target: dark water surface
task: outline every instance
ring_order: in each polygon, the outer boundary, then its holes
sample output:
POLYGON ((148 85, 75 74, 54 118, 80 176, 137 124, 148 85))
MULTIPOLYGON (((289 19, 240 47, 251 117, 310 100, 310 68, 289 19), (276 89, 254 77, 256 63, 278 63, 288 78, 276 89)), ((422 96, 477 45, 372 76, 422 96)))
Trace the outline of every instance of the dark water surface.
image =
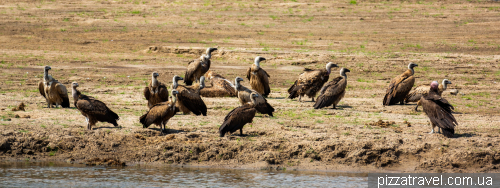
POLYGON ((148 166, 144 165, 136 165, 124 167, 105 167, 99 166, 89 167, 79 164, 55 163, 11 162, 0 162, 0 187, 367 187, 367 174, 363 173, 335 173, 331 172, 277 171, 221 169, 201 168, 190 167, 188 168, 148 166))

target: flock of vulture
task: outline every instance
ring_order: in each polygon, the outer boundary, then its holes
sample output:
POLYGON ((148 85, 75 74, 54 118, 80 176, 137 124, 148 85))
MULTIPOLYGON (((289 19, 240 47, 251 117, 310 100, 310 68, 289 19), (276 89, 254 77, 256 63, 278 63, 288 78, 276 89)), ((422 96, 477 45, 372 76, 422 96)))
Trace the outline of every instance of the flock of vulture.
MULTIPOLYGON (((227 132, 232 133, 238 130, 243 136, 243 125, 252 122, 256 112, 273 116, 274 108, 268 103, 266 99, 270 92, 269 81, 270 75, 260 66, 260 62, 267 59, 257 56, 254 63, 247 71, 246 78, 250 81, 251 89, 240 84, 244 79, 236 76, 234 83, 226 79, 222 76, 209 70, 211 63, 211 53, 218 48, 208 48, 200 58, 189 63, 184 78, 177 75, 173 77, 172 90, 169 94, 166 84, 160 82, 157 78, 160 74, 153 72, 149 86, 144 88, 144 96, 148 103, 149 110, 138 119, 145 129, 152 124, 160 126, 162 134, 168 121, 180 111, 184 114, 207 115, 207 107, 201 97, 237 97, 242 105, 235 108, 228 113, 219 129, 219 134, 222 138, 227 132), (205 86, 205 77, 210 80, 211 86, 205 86), (184 80, 185 85, 178 84, 178 80, 184 80)), ((417 108, 421 106, 431 121, 433 134, 436 126, 448 137, 454 137, 454 127, 459 125, 452 114, 453 106, 446 100, 440 96, 451 82, 444 79, 441 85, 434 80, 430 85, 421 85, 412 90, 415 81, 414 74, 414 68, 418 64, 410 63, 407 71, 393 79, 387 89, 383 102, 384 106, 417 102, 417 108)), ((328 82, 332 69, 339 66, 330 62, 325 69, 312 70, 306 68, 296 81, 288 90, 290 100, 299 96, 300 103, 305 94, 313 100, 320 93, 315 102, 314 109, 318 109, 331 106, 335 109, 340 100, 344 97, 347 85, 347 74, 350 70, 346 68, 340 68, 340 76, 335 78, 328 82)), ((74 100, 74 105, 86 119, 89 131, 98 122, 107 122, 117 126, 118 115, 108 108, 106 104, 90 96, 85 95, 78 91, 78 83, 72 82, 72 96, 74 100)), ((67 88, 47 73, 52 68, 46 65, 44 73, 43 81, 39 83, 39 92, 46 100, 48 108, 55 106, 70 107, 67 88)))

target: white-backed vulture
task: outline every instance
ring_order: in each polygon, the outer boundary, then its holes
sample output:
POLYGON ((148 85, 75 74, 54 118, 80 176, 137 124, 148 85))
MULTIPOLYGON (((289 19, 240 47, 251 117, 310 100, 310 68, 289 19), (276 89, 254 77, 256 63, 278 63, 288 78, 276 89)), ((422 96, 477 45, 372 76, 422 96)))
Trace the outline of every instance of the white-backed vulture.
POLYGON ((120 117, 114 112, 107 107, 106 104, 92 97, 81 94, 76 88, 80 85, 74 81, 72 84, 72 95, 76 102, 75 103, 76 108, 80 111, 83 116, 86 117, 87 125, 87 130, 92 130, 92 127, 98 122, 107 122, 112 124, 116 127, 118 126, 117 121, 120 117))
POLYGON ((216 50, 218 49, 216 48, 207 48, 206 53, 206 54, 201 56, 200 58, 190 62, 188 65, 185 75, 184 80, 184 82, 187 86, 192 85, 193 82, 198 82, 201 76, 203 76, 210 68, 211 63, 210 59, 211 57, 211 53, 216 50))
POLYGON ((224 137, 224 136, 227 132, 232 133, 238 130, 239 129, 240 130, 240 134, 242 137, 243 133, 242 129, 244 125, 248 123, 252 123, 254 116, 255 118, 256 108, 256 103, 255 99, 260 96, 260 95, 256 93, 252 93, 251 98, 252 102, 246 104, 242 106, 236 108, 229 112, 224 119, 224 121, 220 127, 219 130, 219 135, 220 137, 224 137))
POLYGON ((152 124, 154 124, 160 126, 160 128, 162 133, 162 135, 165 130, 165 127, 170 118, 172 118, 176 113, 176 109, 175 105, 178 92, 176 91, 178 90, 172 90, 172 93, 171 100, 166 102, 161 102, 156 104, 148 110, 148 112, 140 117, 140 123, 143 124, 143 128, 147 128, 152 124))
POLYGON ((383 101, 383 105, 385 106, 397 104, 397 103, 404 104, 404 100, 405 98, 411 90, 415 82, 415 78, 413 77, 414 73, 414 69, 413 68, 418 66, 417 64, 413 63, 409 63, 408 68, 408 70, 393 79, 390 84, 386 91, 386 94, 383 101))
POLYGON ((333 109, 336 109, 336 107, 340 100, 344 97, 345 93, 345 90, 347 86, 347 79, 346 72, 350 72, 350 70, 343 67, 340 71, 340 76, 327 83, 327 84, 323 86, 318 97, 314 106, 314 109, 318 109, 333 105, 333 109))
POLYGON ((288 90, 289 96, 288 98, 291 99, 299 97, 299 102, 302 102, 300 98, 306 95, 311 98, 313 102, 315 97, 317 93, 323 86, 328 80, 331 72, 331 67, 339 67, 331 62, 330 62, 326 65, 326 69, 322 69, 314 70, 305 68, 304 73, 300 74, 298 79, 295 82, 288 90))
POLYGON ((453 106, 445 99, 439 95, 438 82, 434 80, 431 84, 429 92, 427 96, 421 97, 420 101, 422 105, 424 111, 430 119, 432 125, 432 129, 430 134, 434 133, 434 127, 438 127, 443 130, 443 135, 451 139, 454 135, 454 128, 459 125, 456 120, 452 114, 453 106))
POLYGON ((205 78, 204 76, 200 76, 200 83, 195 84, 191 86, 178 85, 177 81, 183 79, 176 75, 173 78, 173 86, 172 88, 178 90, 177 98, 176 107, 185 114, 192 112, 196 115, 201 115, 206 116, 207 112, 207 108, 199 93, 202 88, 204 88, 205 84, 204 82, 205 78))
MULTIPOLYGON (((405 101, 405 103, 413 102, 417 102, 417 106, 415 107, 415 111, 418 111, 418 106, 421 106, 420 99, 421 97, 426 96, 427 96, 430 88, 430 86, 426 85, 421 85, 416 87, 406 96, 405 101)), ((438 87, 438 95, 441 96, 443 92, 447 89, 447 85, 450 84, 452 84, 451 81, 447 80, 448 79, 443 79, 442 84, 441 83, 438 87)))
MULTIPOLYGON (((240 102, 243 105, 253 101, 252 100, 251 98, 252 94, 258 94, 258 92, 249 89, 241 85, 240 82, 244 79, 240 77, 236 77, 235 80, 235 87, 238 93, 238 98, 240 102)), ((262 95, 258 95, 256 99, 255 100, 255 107, 259 113, 264 114, 268 114, 269 116, 273 116, 273 113, 275 110, 267 101, 262 95)))
POLYGON ((236 91, 233 84, 231 82, 220 75, 209 70, 205 75, 205 77, 209 79, 211 83, 211 87, 206 86, 206 87, 200 90, 200 95, 204 97, 236 97, 237 95, 236 91))
POLYGON ((259 57, 256 57, 254 63, 251 67, 247 69, 247 78, 250 82, 252 89, 256 91, 265 97, 269 95, 270 91, 269 82, 269 75, 265 70, 260 67, 260 62, 266 60, 265 58, 261 57, 257 56, 259 57))
POLYGON ((144 96, 148 102, 148 108, 150 108, 156 104, 159 103, 163 102, 168 101, 169 97, 168 91, 166 86, 162 83, 157 80, 157 77, 160 75, 154 71, 152 74, 152 79, 149 84, 149 86, 144 88, 144 96))
POLYGON ((48 74, 48 70, 52 69, 51 68, 50 66, 45 66, 44 71, 44 77, 42 82, 39 82, 39 91, 42 96, 46 99, 47 105, 48 108, 52 108, 53 104, 55 107, 59 107, 60 104, 63 108, 69 108, 70 104, 68 94, 66 87, 55 79, 50 75, 48 74))

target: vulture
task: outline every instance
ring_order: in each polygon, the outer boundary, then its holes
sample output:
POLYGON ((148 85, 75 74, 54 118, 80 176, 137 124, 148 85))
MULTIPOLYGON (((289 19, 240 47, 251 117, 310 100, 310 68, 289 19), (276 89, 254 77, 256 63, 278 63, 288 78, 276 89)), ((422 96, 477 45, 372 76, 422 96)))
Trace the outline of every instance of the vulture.
POLYGON ((175 105, 178 92, 176 91, 178 90, 172 90, 172 93, 171 100, 166 102, 161 102, 156 104, 148 110, 148 112, 140 117, 140 123, 143 124, 143 128, 147 128, 152 124, 159 125, 162 133, 165 131, 165 127, 169 119, 173 117, 176 113, 176 109, 175 105))
MULTIPOLYGON (((430 86, 426 85, 421 85, 417 87, 416 87, 407 95, 405 99, 405 103, 413 102, 417 102, 417 106, 415 107, 415 111, 418 111, 418 106, 421 106, 420 99, 421 97, 426 96, 427 96, 429 92, 430 86)), ((450 84, 452 84, 451 81, 447 80, 448 79, 443 79, 442 84, 441 83, 438 87, 438 95, 441 96, 443 92, 447 89, 447 85, 450 84)))
POLYGON ((92 127, 98 122, 107 122, 112 124, 116 127, 118 126, 117 121, 120 117, 114 112, 107 107, 106 104, 92 97, 81 94, 76 88, 80 85, 74 81, 72 84, 72 95, 75 101, 74 103, 76 107, 86 119, 87 123, 87 129, 92 131, 92 127))
MULTIPOLYGON (((430 89, 427 96, 421 97, 420 101, 422 105, 424 111, 430 119, 432 125, 432 129, 429 134, 434 133, 434 129, 437 125, 438 128, 443 130, 443 135, 451 139, 454 135, 454 127, 459 125, 452 114, 453 106, 445 99, 440 96, 439 92, 438 83, 437 81, 433 81, 430 86, 430 89)), ((438 129, 438 133, 440 132, 438 129)))
MULTIPOLYGON (((240 81, 243 81, 243 78, 239 77, 236 77, 235 82, 235 87, 238 93, 237 93, 239 100, 242 105, 244 105, 250 102, 253 102, 251 98, 252 94, 258 94, 258 92, 249 89, 245 87, 240 84, 240 81)), ((262 95, 258 95, 256 99, 255 100, 255 107, 258 112, 262 114, 268 114, 269 116, 273 116, 273 113, 275 110, 267 101, 262 95)))
POLYGON ((266 71, 260 67, 260 62, 266 60, 265 58, 261 57, 257 56, 259 57, 256 57, 254 63, 251 67, 247 69, 247 78, 250 82, 252 89, 256 91, 265 97, 269 95, 270 91, 269 82, 269 77, 270 77, 266 71))
POLYGON ((204 97, 236 97, 237 95, 236 91, 233 84, 231 82, 220 75, 211 71, 208 71, 205 75, 205 77, 209 79, 211 83, 212 87, 206 87, 200 90, 200 95, 204 97))
POLYGON ((160 75, 154 71, 152 74, 152 79, 150 83, 149 82, 149 86, 144 88, 144 96, 148 102, 148 108, 152 108, 155 104, 163 102, 168 101, 169 97, 168 91, 166 86, 162 83, 157 80, 157 77, 160 75))
POLYGON ((304 69, 304 73, 300 74, 298 79, 295 82, 288 90, 289 96, 288 98, 291 99, 299 97, 299 102, 302 102, 300 98, 306 95, 311 98, 314 103, 314 98, 318 92, 328 80, 331 72, 331 67, 339 67, 331 62, 326 65, 326 69, 313 70, 306 68, 304 69))
POLYGON ((179 76, 175 75, 173 78, 173 84, 172 88, 178 91, 176 103, 176 107, 185 114, 192 112, 196 115, 201 115, 206 116, 207 112, 207 108, 199 93, 202 88, 204 88, 205 84, 204 82, 205 78, 204 76, 200 76, 200 83, 195 84, 191 86, 178 85, 177 81, 184 79, 179 76))
POLYGON ((340 71, 340 76, 327 83, 327 84, 323 86, 318 97, 314 106, 314 109, 318 109, 333 105, 333 109, 336 109, 336 107, 340 100, 344 97, 345 93, 345 90, 347 86, 347 79, 346 72, 350 72, 350 70, 343 67, 340 71))
POLYGON ((397 103, 404 104, 404 100, 405 98, 411 90, 415 82, 415 78, 413 77, 414 73, 414 69, 413 68, 418 66, 417 64, 413 63, 409 63, 408 68, 408 70, 393 79, 390 84, 386 91, 386 94, 383 101, 383 105, 385 106, 397 104, 397 103))
POLYGON ((242 129, 244 125, 248 123, 252 123, 254 116, 255 118, 256 108, 256 100, 260 95, 257 93, 252 93, 251 96, 251 100, 252 102, 247 103, 242 106, 236 108, 229 112, 224 119, 224 123, 220 126, 219 131, 220 137, 224 137, 224 135, 228 132, 232 133, 238 130, 239 128, 241 137, 243 133, 242 129))
POLYGON ((200 77, 204 75, 210 68, 211 63, 210 59, 211 57, 211 53, 216 50, 218 49, 216 48, 207 48, 206 53, 206 55, 202 55, 199 59, 192 61, 189 63, 186 71, 184 79, 184 83, 189 86, 190 84, 191 86, 193 82, 198 81, 199 81, 200 77))
POLYGON ((53 104, 56 107, 62 106, 64 108, 69 108, 70 104, 68 94, 66 87, 55 79, 50 75, 49 76, 48 71, 52 68, 49 66, 45 66, 44 73, 43 81, 38 83, 39 87, 39 91, 42 96, 46 99, 47 105, 48 108, 52 108, 53 104))

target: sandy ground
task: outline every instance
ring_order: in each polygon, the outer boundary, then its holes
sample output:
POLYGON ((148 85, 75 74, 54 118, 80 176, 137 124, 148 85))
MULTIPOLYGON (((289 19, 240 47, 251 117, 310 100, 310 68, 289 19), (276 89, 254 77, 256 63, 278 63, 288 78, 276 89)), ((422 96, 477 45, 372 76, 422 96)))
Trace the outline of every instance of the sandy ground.
MULTIPOLYGON (((95 158, 114 158, 124 162, 262 169, 291 169, 348 171, 461 172, 498 172, 500 165, 499 142, 500 62, 500 3, 492 1, 447 1, 443 2, 403 1, 374 1, 370 2, 342 1, 333 3, 324 0, 310 1, 161 1, 105 0, 87 1, 7 1, 0 2, 0 116, 0 160, 83 161, 95 158), (272 92, 268 101, 276 108, 275 118, 258 114, 253 123, 245 126, 243 138, 236 135, 219 138, 217 131, 225 115, 239 104, 237 98, 203 98, 209 109, 207 117, 177 114, 168 123, 169 134, 161 137, 156 126, 144 130, 137 120, 148 109, 142 91, 154 70, 160 73, 159 80, 170 85, 172 76, 183 75, 188 62, 200 56, 206 47, 219 47, 213 56, 211 69, 232 80, 237 76, 243 77, 256 55, 269 59, 261 64, 270 75, 272 92), (419 64, 415 73, 417 85, 448 79, 453 83, 449 89, 459 89, 459 95, 442 94, 456 107, 455 116, 459 122, 455 138, 447 138, 439 134, 428 134, 430 127, 425 113, 413 111, 414 104, 383 107, 382 102, 386 87, 392 78, 404 72, 409 61, 419 64), (82 92, 104 102, 120 116, 120 129, 100 122, 93 131, 87 131, 84 117, 75 109, 48 109, 37 88, 45 65, 52 66, 51 75, 69 88, 71 82, 79 82, 82 92), (304 68, 322 68, 329 61, 350 69, 347 93, 337 110, 331 109, 314 110, 309 98, 303 103, 288 99, 286 91, 304 68), (20 102, 26 103, 26 111, 11 111, 20 102), (374 123, 380 120, 390 122, 387 128, 374 123)), ((338 68, 331 76, 338 76, 338 68)))

